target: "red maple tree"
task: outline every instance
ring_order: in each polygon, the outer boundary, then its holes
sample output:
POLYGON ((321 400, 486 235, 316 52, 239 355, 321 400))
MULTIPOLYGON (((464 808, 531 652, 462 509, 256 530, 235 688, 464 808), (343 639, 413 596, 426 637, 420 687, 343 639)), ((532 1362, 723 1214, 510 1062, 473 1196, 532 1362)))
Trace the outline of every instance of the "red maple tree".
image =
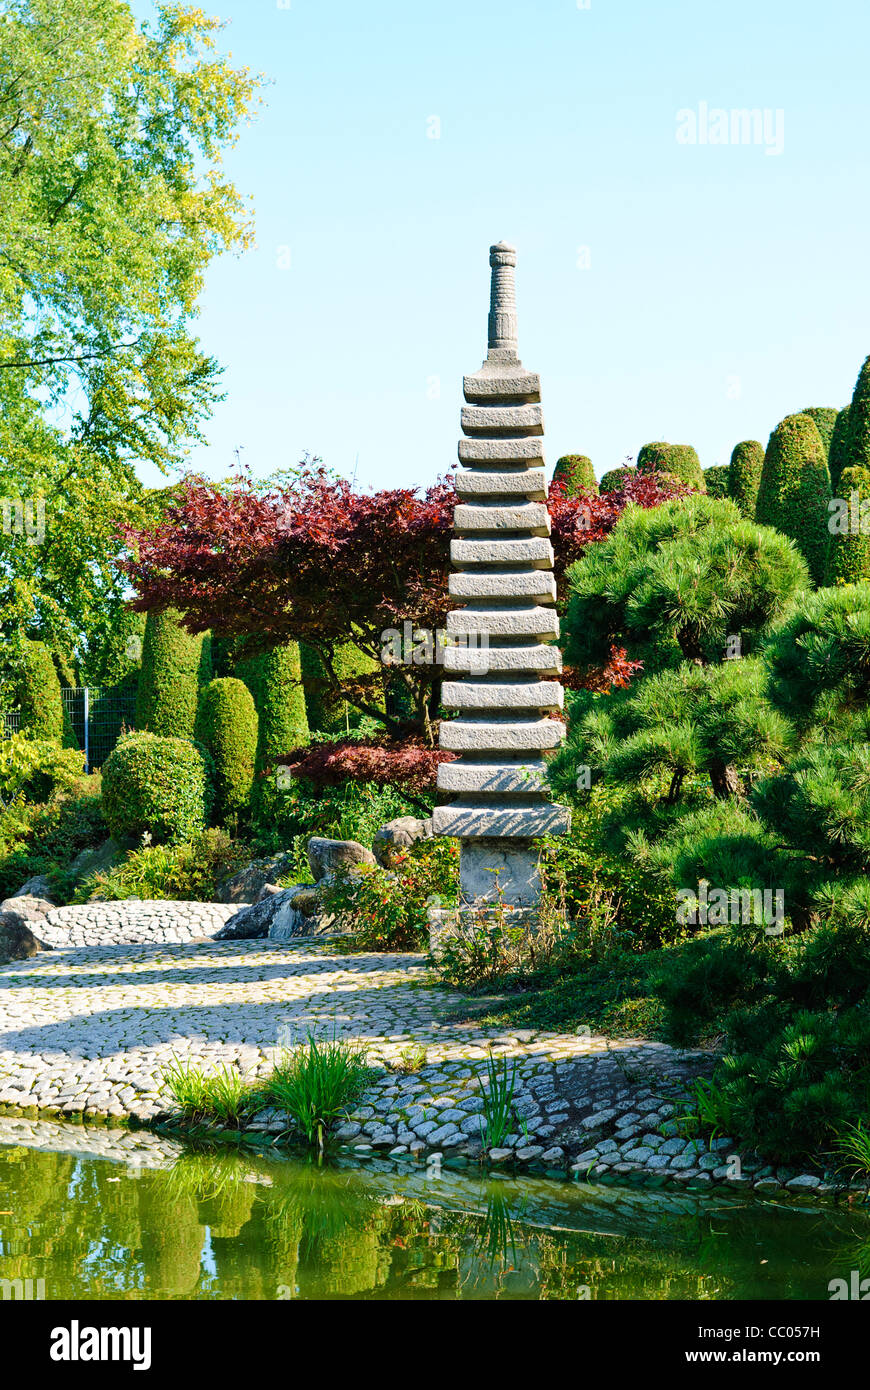
MULTIPOLYGON (((295 477, 264 489, 248 476, 236 477, 228 487, 193 476, 183 481, 166 505, 161 520, 148 529, 121 528, 130 556, 122 565, 139 594, 133 605, 139 611, 172 607, 180 611, 189 630, 252 637, 262 645, 298 639, 319 652, 327 679, 340 686, 333 664, 336 649, 351 641, 380 663, 387 631, 441 631, 450 603, 447 588, 450 538, 456 495, 452 480, 440 480, 422 493, 407 487, 366 493, 310 464, 295 477)), ((649 508, 685 489, 662 486, 654 476, 637 476, 623 490, 598 496, 568 497, 561 481, 550 484, 549 497, 557 583, 588 546, 607 535, 628 502, 649 508)), ((371 678, 340 689, 360 711, 382 720, 393 738, 422 738, 427 746, 434 746, 442 667, 412 662, 384 668, 380 677, 405 687, 407 714, 384 713, 383 698, 374 698, 371 678)), ((615 650, 607 670, 582 675, 583 684, 623 682, 630 678, 631 665, 615 650)))

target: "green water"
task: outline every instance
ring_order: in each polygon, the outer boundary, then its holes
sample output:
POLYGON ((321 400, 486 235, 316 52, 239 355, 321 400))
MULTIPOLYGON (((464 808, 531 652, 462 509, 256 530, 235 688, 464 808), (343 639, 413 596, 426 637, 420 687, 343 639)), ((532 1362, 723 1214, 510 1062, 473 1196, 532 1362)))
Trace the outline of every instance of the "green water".
POLYGON ((378 1161, 364 1168, 244 1155, 186 1152, 148 1136, 125 1136, 121 1143, 138 1144, 124 1160, 103 1156, 106 1140, 75 1127, 36 1125, 23 1142, 0 1130, 0 1282, 0 1296, 54 1299, 666 1299, 826 1299, 831 1278, 870 1273, 870 1213, 865 1207, 799 1206, 733 1193, 725 1196, 536 1181, 497 1180, 378 1161))

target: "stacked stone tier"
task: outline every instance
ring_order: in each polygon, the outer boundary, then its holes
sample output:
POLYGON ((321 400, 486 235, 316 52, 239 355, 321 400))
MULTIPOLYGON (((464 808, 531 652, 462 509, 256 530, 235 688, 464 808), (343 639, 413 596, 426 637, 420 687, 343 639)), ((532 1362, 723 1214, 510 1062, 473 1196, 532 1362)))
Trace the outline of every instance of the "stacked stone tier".
POLYGON ((465 378, 457 490, 449 585, 450 596, 461 604, 448 615, 442 704, 458 716, 441 723, 441 747, 460 756, 439 769, 438 788, 452 799, 434 811, 434 832, 464 839, 527 840, 568 830, 569 811, 550 802, 543 754, 558 747, 563 737, 561 657, 555 642, 559 634, 544 462, 539 378, 519 364, 488 360, 480 372, 465 378))

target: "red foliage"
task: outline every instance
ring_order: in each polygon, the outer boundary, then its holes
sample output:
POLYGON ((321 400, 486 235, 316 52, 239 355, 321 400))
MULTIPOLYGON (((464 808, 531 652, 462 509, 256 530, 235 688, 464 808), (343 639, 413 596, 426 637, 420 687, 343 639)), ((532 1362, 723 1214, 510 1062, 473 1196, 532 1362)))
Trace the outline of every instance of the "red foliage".
POLYGON ((615 687, 626 688, 637 671, 643 669, 643 662, 630 660, 625 649, 612 646, 609 661, 604 667, 588 669, 584 671, 568 666, 564 668, 561 679, 564 688, 575 690, 584 689, 599 693, 605 693, 615 687))
POLYGON ((400 744, 392 743, 384 739, 344 740, 319 743, 293 750, 277 761, 291 770, 294 776, 303 777, 318 786, 337 785, 350 780, 370 783, 380 786, 392 786, 403 792, 423 792, 435 788, 438 767, 441 763, 453 761, 457 755, 442 750, 426 747, 422 743, 410 740, 400 744))

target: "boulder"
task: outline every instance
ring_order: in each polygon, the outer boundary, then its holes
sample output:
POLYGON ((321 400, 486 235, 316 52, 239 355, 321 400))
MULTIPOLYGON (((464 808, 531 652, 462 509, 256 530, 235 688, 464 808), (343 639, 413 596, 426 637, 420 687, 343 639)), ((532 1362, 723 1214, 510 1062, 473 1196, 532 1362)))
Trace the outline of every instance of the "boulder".
POLYGON ((412 816, 403 816, 390 821, 379 829, 373 840, 373 851, 376 861, 384 868, 394 868, 397 853, 408 850, 421 839, 432 837, 432 819, 419 819, 412 816))
POLYGON ((266 886, 272 886, 278 891, 282 891, 276 883, 277 879, 284 876, 292 870, 292 856, 287 852, 268 858, 253 859, 245 868, 222 884, 219 889, 217 900, 225 903, 256 904, 266 886))
POLYGON ((24 896, 17 896, 6 899, 0 904, 0 913, 9 912, 14 912, 27 919, 41 920, 50 912, 55 910, 56 904, 45 898, 29 895, 24 896))
POLYGON ((110 836, 98 846, 82 849, 70 865, 70 872, 77 882, 95 873, 106 873, 115 865, 124 853, 118 843, 110 836))
POLYGON ((271 924, 284 905, 288 904, 302 885, 295 885, 267 896, 257 903, 242 906, 239 911, 230 917, 213 939, 218 940, 261 939, 269 936, 271 924))
POLYGON ((377 862, 372 852, 357 842, 351 841, 335 840, 319 837, 313 837, 308 841, 307 850, 309 865, 315 881, 319 882, 340 870, 351 873, 360 865, 375 866, 377 862))
POLYGON ((26 959, 46 948, 34 936, 28 924, 28 919, 22 914, 16 911, 0 911, 0 962, 26 959))
POLYGON ((49 900, 55 905, 53 889, 46 875, 35 875, 26 881, 17 891, 14 897, 22 897, 29 896, 49 900))

